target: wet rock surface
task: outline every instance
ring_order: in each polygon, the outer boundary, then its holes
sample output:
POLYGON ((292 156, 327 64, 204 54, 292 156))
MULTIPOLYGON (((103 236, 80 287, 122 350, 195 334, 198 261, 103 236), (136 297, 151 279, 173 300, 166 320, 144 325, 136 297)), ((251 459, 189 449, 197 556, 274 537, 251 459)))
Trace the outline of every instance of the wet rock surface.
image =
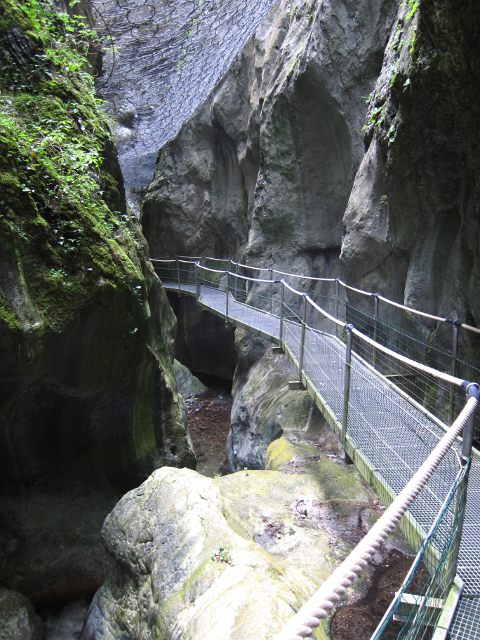
POLYGON ((38 617, 29 601, 19 593, 3 588, 0 591, 0 640, 41 640, 43 636, 40 618, 38 617))

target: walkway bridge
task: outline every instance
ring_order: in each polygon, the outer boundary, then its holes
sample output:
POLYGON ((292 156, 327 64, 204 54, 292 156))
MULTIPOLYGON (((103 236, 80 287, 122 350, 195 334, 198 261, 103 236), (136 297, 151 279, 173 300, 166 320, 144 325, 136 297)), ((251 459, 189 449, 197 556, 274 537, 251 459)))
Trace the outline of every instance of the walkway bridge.
POLYGON ((476 338, 480 331, 468 325, 411 309, 377 294, 362 291, 333 278, 316 278, 248 266, 225 259, 177 258, 151 260, 166 289, 195 296, 199 304, 229 322, 254 331, 274 341, 286 353, 298 372, 297 384, 305 386, 342 443, 346 454, 388 508, 358 546, 293 618, 277 638, 283 640, 310 637, 387 536, 398 525, 418 554, 403 584, 371 639, 384 637, 471 640, 480 637, 480 458, 471 442, 480 440, 474 417, 480 388, 467 380, 480 380, 480 370, 459 355, 460 347, 468 337, 476 338))

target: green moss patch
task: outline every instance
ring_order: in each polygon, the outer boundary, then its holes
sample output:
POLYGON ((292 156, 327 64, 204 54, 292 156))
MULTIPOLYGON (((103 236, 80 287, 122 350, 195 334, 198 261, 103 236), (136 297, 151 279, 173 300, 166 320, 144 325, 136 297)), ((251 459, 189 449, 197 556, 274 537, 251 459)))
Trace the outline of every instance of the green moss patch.
MULTIPOLYGON (((97 46, 95 33, 88 27, 82 17, 56 11, 51 3, 40 0, 8 1, 3 6, 0 22, 0 36, 4 50, 0 80, 0 229, 4 242, 16 246, 33 303, 50 329, 59 330, 74 317, 77 310, 93 292, 100 280, 114 286, 133 287, 143 280, 138 257, 139 242, 135 224, 125 212, 112 210, 107 203, 121 200, 104 161, 105 150, 110 143, 109 124, 101 103, 96 96, 87 57, 92 47, 97 46)), ((0 322, 14 324, 5 302, 0 300, 0 322)))

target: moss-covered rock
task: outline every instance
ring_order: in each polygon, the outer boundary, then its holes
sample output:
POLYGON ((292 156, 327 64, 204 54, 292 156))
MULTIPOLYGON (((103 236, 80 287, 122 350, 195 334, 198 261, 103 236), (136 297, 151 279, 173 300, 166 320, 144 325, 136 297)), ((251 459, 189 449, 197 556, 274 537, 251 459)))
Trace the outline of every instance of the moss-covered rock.
POLYGON ((87 57, 95 37, 80 17, 60 12, 48 0, 9 0, 1 4, 0 33, 0 321, 0 580, 28 594, 35 603, 48 603, 93 593, 102 579, 106 564, 99 534, 102 519, 124 491, 140 483, 161 464, 184 465, 193 461, 185 430, 172 367, 174 317, 159 282, 148 262, 145 244, 135 222, 125 211, 121 185, 112 178, 118 172, 106 118, 95 94, 87 57))
MULTIPOLYGON (((327 435, 329 431, 306 390, 290 390, 288 380, 294 380, 298 376, 285 355, 274 353, 268 347, 262 356, 257 348, 243 349, 245 341, 249 342, 249 336, 237 331, 238 359, 239 364, 235 377, 233 389, 234 400, 232 410, 231 426, 227 443, 227 454, 231 470, 248 469, 263 469, 267 461, 267 449, 271 442, 287 432, 294 441, 299 436, 302 440, 317 439, 329 439, 332 450, 338 450, 338 445, 327 435), (250 361, 253 356, 259 359, 254 364, 250 361)), ((279 461, 289 453, 280 450, 282 445, 289 446, 284 439, 277 442, 277 450, 275 454, 279 461)))
MULTIPOLYGON (((212 480, 191 471, 165 468, 155 472, 140 488, 125 495, 106 520, 103 531, 105 542, 115 561, 115 568, 95 597, 82 636, 83 640, 98 640, 115 637, 172 640, 180 636, 185 640, 204 638, 211 640, 256 640, 272 638, 302 602, 326 577, 351 548, 361 534, 362 512, 368 508, 369 495, 345 467, 341 467, 349 477, 352 492, 347 497, 341 484, 331 483, 326 490, 319 478, 273 471, 244 471, 212 480)), ((327 638, 327 627, 320 627, 315 638, 327 638)))

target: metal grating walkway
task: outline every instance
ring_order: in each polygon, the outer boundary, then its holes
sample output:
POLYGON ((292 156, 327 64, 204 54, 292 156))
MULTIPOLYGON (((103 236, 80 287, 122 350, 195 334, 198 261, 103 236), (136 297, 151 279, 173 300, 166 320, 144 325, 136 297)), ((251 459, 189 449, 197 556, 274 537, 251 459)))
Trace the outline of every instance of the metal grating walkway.
MULTIPOLYGON (((444 431, 435 421, 420 411, 394 390, 390 384, 359 357, 353 353, 348 433, 351 444, 367 460, 373 476, 380 480, 377 486, 387 486, 393 494, 397 495, 439 441, 444 431)), ((474 457, 470 474, 465 524, 459 556, 458 573, 464 583, 463 595, 450 632, 451 640, 480 640, 480 546, 478 542, 480 518, 480 461, 474 457)), ((326 408, 341 423, 343 406, 343 382, 345 358, 345 345, 334 337, 307 326, 305 338, 303 371, 326 408)), ((424 538, 444 502, 457 472, 456 451, 452 450, 435 473, 430 483, 415 502, 410 512, 424 538)), ((277 316, 237 301, 229 293, 228 304, 228 320, 279 341, 280 320, 277 316)), ((227 305, 225 291, 201 285, 199 304, 224 317, 227 305)), ((301 325, 284 319, 284 343, 298 369, 301 334, 301 325)), ((196 287, 192 285, 164 282, 164 288, 195 295, 196 287)))

